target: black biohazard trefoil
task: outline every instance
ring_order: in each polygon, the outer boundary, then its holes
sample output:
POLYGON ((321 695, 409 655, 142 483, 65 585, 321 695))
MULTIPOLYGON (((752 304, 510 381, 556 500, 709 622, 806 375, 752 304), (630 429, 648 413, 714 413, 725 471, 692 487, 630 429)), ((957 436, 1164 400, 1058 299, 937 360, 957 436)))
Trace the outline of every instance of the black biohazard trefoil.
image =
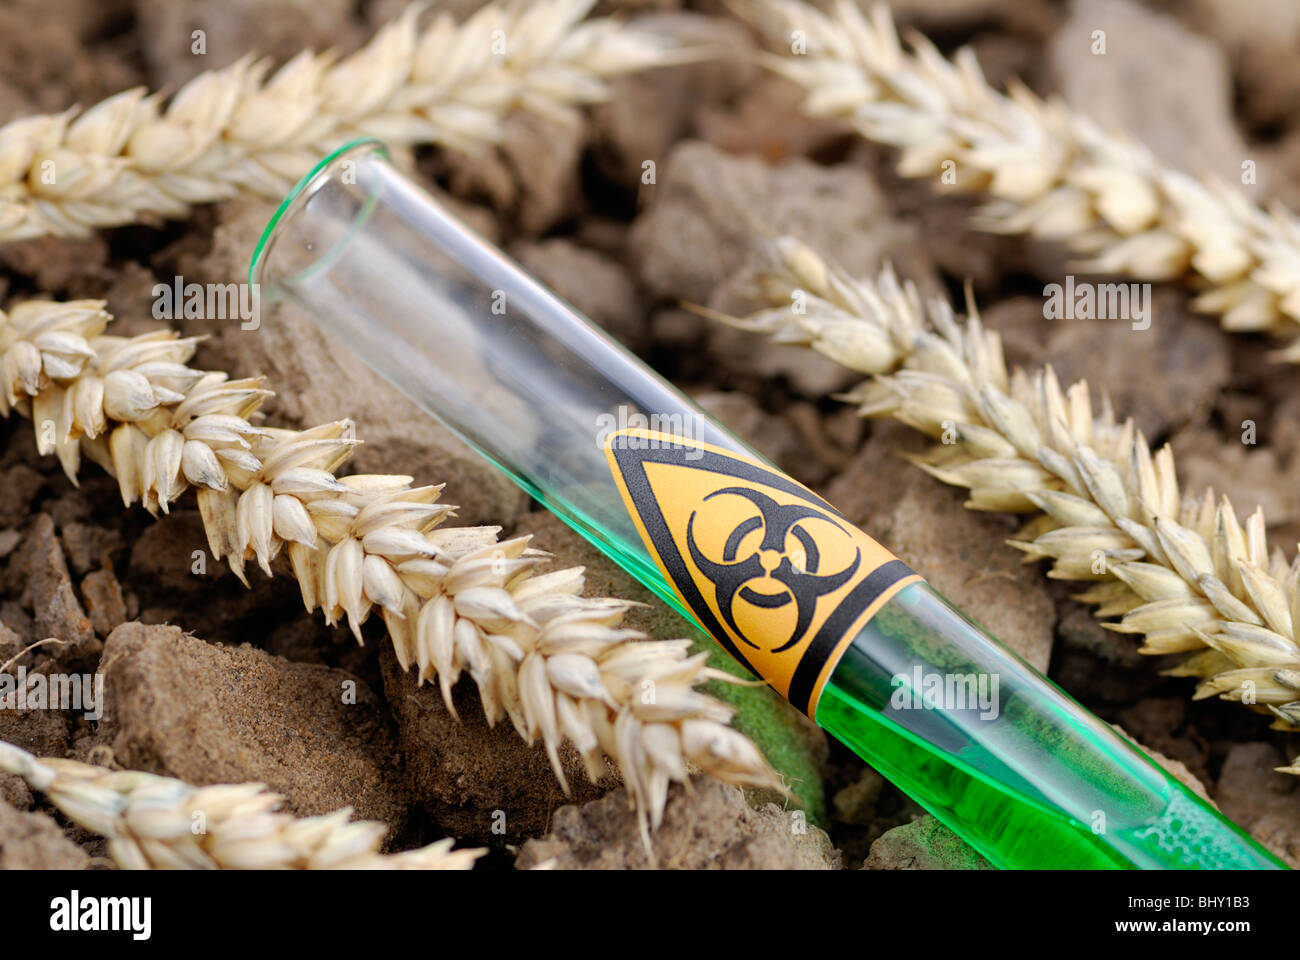
POLYGON ((777 470, 717 447, 646 431, 627 431, 635 442, 620 442, 620 433, 611 438, 606 450, 615 479, 652 557, 698 623, 740 662, 806 712, 812 712, 830 670, 851 639, 850 632, 902 585, 920 578, 818 496, 777 470))

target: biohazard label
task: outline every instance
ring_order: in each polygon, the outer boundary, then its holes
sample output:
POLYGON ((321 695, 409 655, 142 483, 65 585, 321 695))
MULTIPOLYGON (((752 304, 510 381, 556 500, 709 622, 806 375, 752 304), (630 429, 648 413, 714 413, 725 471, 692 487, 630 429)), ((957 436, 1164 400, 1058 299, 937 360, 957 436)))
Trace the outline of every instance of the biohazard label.
POLYGON ((813 718, 823 687, 846 649, 869 618, 901 588, 922 578, 814 493, 779 471, 717 447, 679 436, 633 428, 612 433, 605 445, 606 454, 627 508, 635 520, 646 547, 686 609, 735 658, 802 710, 813 718))

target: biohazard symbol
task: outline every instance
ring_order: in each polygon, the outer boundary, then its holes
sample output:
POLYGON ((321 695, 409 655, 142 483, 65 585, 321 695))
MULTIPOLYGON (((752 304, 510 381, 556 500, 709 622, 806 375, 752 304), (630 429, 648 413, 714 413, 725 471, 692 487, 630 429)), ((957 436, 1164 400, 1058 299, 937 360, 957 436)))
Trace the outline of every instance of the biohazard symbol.
POLYGON ((631 520, 660 577, 647 577, 643 564, 632 569, 715 638, 725 650, 811 717, 834 668, 869 618, 918 575, 812 491, 772 467, 733 451, 690 438, 635 427, 613 433, 604 446, 611 473, 631 520))
POLYGON ((853 577, 862 563, 861 549, 856 549, 852 561, 840 571, 820 573, 821 557, 816 538, 799 524, 808 519, 834 523, 824 512, 798 504, 782 504, 755 489, 735 486, 719 489, 704 498, 705 503, 721 496, 739 496, 755 504, 760 516, 745 518, 731 532, 725 542, 721 563, 708 558, 695 539, 695 524, 698 512, 692 511, 685 536, 693 562, 715 587, 718 613, 742 641, 760 650, 735 621, 734 605, 737 598, 763 609, 779 609, 793 602, 798 613, 791 637, 768 652, 780 653, 798 644, 811 624, 819 598, 840 588, 853 577), (743 560, 736 559, 742 544, 759 530, 763 534, 755 549, 743 560))

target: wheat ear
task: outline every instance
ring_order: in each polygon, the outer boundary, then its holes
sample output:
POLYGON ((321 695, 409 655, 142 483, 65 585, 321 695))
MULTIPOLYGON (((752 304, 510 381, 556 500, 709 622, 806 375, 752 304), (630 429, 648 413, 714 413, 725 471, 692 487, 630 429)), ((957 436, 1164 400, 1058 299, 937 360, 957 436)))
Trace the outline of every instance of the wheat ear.
POLYGON ((707 654, 690 655, 688 639, 653 641, 619 624, 631 601, 582 597, 582 568, 534 575, 545 554, 528 547, 528 536, 498 541, 499 527, 440 527, 453 507, 437 502, 441 486, 412 487, 410 476, 334 475, 358 443, 350 420, 299 431, 256 426, 252 419, 268 392, 260 379, 236 379, 187 367, 197 340, 164 330, 123 339, 102 333, 110 318, 97 301, 29 301, 0 316, 0 414, 13 409, 32 417, 39 451, 56 455, 74 483, 82 452, 116 476, 124 502, 163 512, 192 485, 212 552, 245 581, 249 560, 271 575, 271 560, 286 553, 309 613, 320 606, 328 623, 346 620, 360 643, 362 624, 373 610, 382 615, 402 669, 416 668, 420 682, 436 679, 453 716, 451 689, 463 672, 475 680, 489 724, 506 717, 530 744, 541 738, 562 787, 568 790, 558 751, 566 738, 580 752, 593 782, 606 773, 605 756, 615 762, 646 825, 658 826, 671 781, 686 782, 690 764, 730 784, 784 789, 754 743, 729 726, 733 709, 696 689, 702 681, 733 679, 704 665, 707 654))
MULTIPOLYGON (((1097 606, 1098 617, 1120 616, 1103 627, 1144 637, 1144 654, 1191 653, 1171 674, 1202 678, 1195 697, 1221 696, 1270 712, 1283 730, 1300 726, 1300 561, 1289 564, 1280 550, 1268 551, 1263 512, 1259 508, 1242 523, 1226 497, 1181 495, 1170 446, 1153 451, 1131 420, 1118 422, 1108 400, 1096 412, 1085 381, 1063 390, 1051 368, 1008 375, 998 335, 984 328, 973 305, 964 324, 942 297, 924 303, 913 284, 900 282, 888 268, 874 280, 852 279, 802 243, 785 237, 771 245, 769 266, 756 272, 750 293, 768 307, 744 318, 715 315, 736 326, 816 350, 871 378, 844 397, 866 417, 892 417, 942 442, 914 461, 937 479, 970 489, 970 509, 1036 514, 1010 543, 1032 560, 1051 560, 1050 578, 1095 582, 1078 599, 1097 606)), ((1300 759, 1287 771, 1300 772, 1300 759)))
POLYGON ((325 815, 299 819, 279 810, 283 798, 257 783, 195 787, 176 779, 137 771, 115 771, 69 759, 40 759, 13 745, 0 740, 0 771, 20 776, 72 821, 107 840, 109 854, 124 869, 399 869, 468 870, 485 849, 452 850, 451 838, 414 850, 386 856, 378 851, 388 827, 376 821, 352 821, 350 807, 325 815))
POLYGON ((429 143, 467 149, 499 138, 505 114, 516 108, 571 121, 573 106, 603 99, 612 76, 672 61, 674 55, 658 37, 606 17, 583 21, 595 0, 505 0, 487 5, 458 27, 449 14, 440 12, 421 32, 416 24, 424 5, 413 5, 358 52, 343 59, 303 52, 271 75, 269 62, 247 56, 226 68, 205 72, 183 86, 164 107, 162 98, 138 88, 117 94, 86 110, 22 118, 0 127, 0 241, 48 235, 82 236, 92 229, 131 223, 147 213, 181 218, 192 204, 223 200, 244 189, 279 198, 325 153, 353 137, 373 134, 396 146, 429 143))
POLYGON ((837 0, 829 15, 799 0, 760 0, 750 9, 773 45, 789 55, 767 57, 768 66, 806 89, 805 113, 845 121, 861 136, 901 149, 898 168, 903 176, 932 178, 943 187, 945 171, 953 175, 952 189, 985 193, 992 198, 980 219, 984 228, 1062 241, 1087 258, 1085 268, 1151 280, 1170 280, 1194 271, 1204 289, 1194 300, 1197 308, 1220 316, 1225 330, 1263 331, 1292 340, 1278 355, 1295 363, 1300 356, 1300 219, 1279 207, 1266 212, 1225 184, 1202 181, 1165 167, 1137 142, 1108 132, 1058 101, 1044 101, 1018 83, 1004 95, 988 86, 971 49, 961 49, 950 63, 923 35, 909 35, 910 53, 903 48, 887 7, 876 4, 868 18, 851 0, 837 0), (790 33, 798 30, 807 53, 793 53, 790 33))

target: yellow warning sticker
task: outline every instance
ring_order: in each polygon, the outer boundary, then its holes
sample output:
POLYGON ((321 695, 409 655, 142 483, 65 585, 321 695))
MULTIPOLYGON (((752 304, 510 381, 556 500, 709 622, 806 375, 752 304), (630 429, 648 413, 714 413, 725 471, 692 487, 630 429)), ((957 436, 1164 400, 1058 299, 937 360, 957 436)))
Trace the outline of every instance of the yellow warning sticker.
POLYGON ((685 437, 634 428, 617 431, 606 440, 605 450, 615 481, 651 555, 685 607, 732 656, 813 718, 821 692, 844 652, 869 618, 903 587, 922 578, 809 489, 784 474, 753 459, 685 437))

